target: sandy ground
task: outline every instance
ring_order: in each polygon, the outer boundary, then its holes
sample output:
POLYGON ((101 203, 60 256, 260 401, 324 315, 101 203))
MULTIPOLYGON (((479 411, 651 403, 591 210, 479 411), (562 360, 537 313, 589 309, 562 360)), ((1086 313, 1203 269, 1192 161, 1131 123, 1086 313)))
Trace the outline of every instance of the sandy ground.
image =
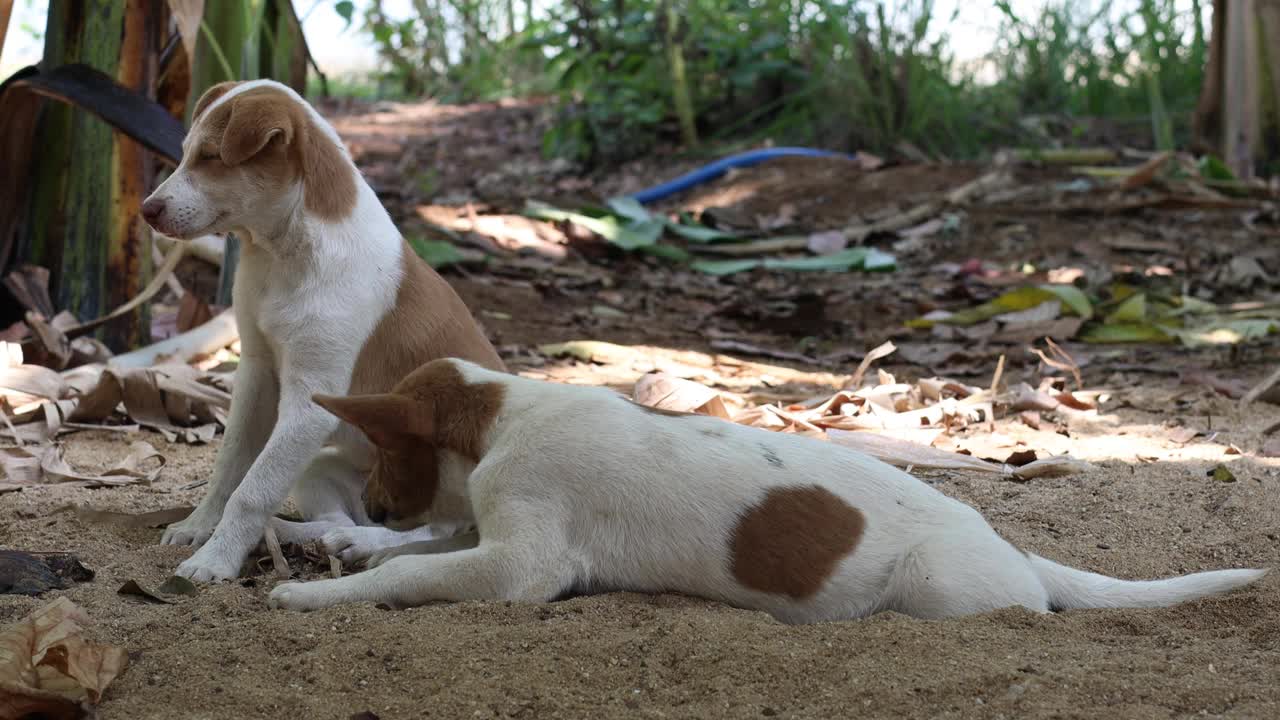
MULTIPOLYGON (((367 604, 304 614, 268 610, 264 600, 274 581, 265 576, 209 588, 169 605, 146 605, 115 592, 129 578, 155 589, 190 551, 156 545, 160 532, 88 523, 60 509, 71 503, 134 513, 196 502, 201 491, 176 489, 208 475, 217 446, 170 445, 147 435, 170 459, 155 486, 100 490, 48 486, 0 496, 0 548, 73 551, 98 572, 94 581, 38 599, 0 595, 0 621, 9 622, 62 592, 87 609, 94 621, 89 636, 128 648, 132 666, 111 688, 101 707, 102 718, 344 718, 369 710, 381 718, 440 717, 923 717, 1055 718, 1280 717, 1280 573, 1235 594, 1160 610, 1080 611, 1040 616, 1019 608, 939 623, 886 613, 866 620, 806 626, 784 626, 765 615, 689 598, 609 593, 541 606, 474 603, 389 611, 367 604)), ((1124 409, 1074 433, 1079 450, 1099 467, 1082 476, 1020 484, 941 473, 926 480, 981 509, 1000 533, 1022 548, 1089 569, 1134 579, 1223 567, 1280 566, 1280 463, 1247 457, 1260 442, 1259 429, 1280 420, 1280 408, 1263 404, 1246 416, 1206 391, 1186 401, 1187 389, 1149 384, 1129 393, 1140 407, 1176 392, 1190 421, 1210 415, 1223 434, 1210 443, 1178 446, 1160 437, 1161 414, 1124 409), (1224 484, 1205 476, 1222 459, 1226 440, 1247 450, 1229 464, 1238 480, 1224 484), (1163 448, 1167 462, 1140 462, 1163 448)), ((68 439, 68 460, 81 467, 102 468, 125 453, 127 437, 85 432, 68 439)), ((314 577, 318 567, 294 568, 314 577)))

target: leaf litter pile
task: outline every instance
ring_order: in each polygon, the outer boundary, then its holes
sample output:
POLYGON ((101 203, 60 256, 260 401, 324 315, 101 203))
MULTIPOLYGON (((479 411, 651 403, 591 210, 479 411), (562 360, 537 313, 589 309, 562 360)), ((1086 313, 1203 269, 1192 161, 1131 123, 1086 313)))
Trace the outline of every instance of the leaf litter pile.
MULTIPOLYGON (((1269 413, 1280 398, 1278 348, 1280 229, 1276 187, 1224 177, 1219 167, 1181 155, 1114 151, 1088 156, 1006 152, 986 166, 831 159, 781 159, 750 168, 651 205, 639 205, 629 194, 701 164, 672 154, 593 176, 539 156, 535 146, 483 142, 487 129, 453 107, 393 106, 341 112, 336 124, 413 247, 456 286, 515 372, 547 380, 612 386, 644 405, 813 437, 855 448, 941 483, 963 478, 1083 483, 1119 458, 1133 466, 1162 460, 1208 462, 1199 478, 1213 488, 1239 488, 1262 476, 1238 460, 1280 457, 1280 420, 1246 441, 1220 418, 1224 404, 1269 413), (1167 418, 1141 441, 1116 430, 1115 412, 1140 411, 1167 418)), ((0 359, 0 496, 27 497, 45 510, 14 516, 85 525, 153 546, 155 529, 186 516, 190 505, 146 512, 93 509, 113 502, 42 505, 41 492, 102 492, 136 500, 154 492, 187 504, 197 499, 209 471, 176 470, 172 458, 208 455, 226 421, 237 351, 234 319, 212 299, 224 247, 219 238, 203 238, 185 247, 160 241, 159 276, 149 289, 155 345, 117 355, 91 338, 85 324, 53 309, 40 268, 16 268, 5 283, 24 290, 25 320, 5 331, 0 359), (73 462, 77 432, 119 452, 87 470, 73 462)), ((4 691, 92 704, 114 676, 87 658, 68 665, 69 649, 43 653, 27 617, 0 635, 0 664, 7 663, 9 638, 24 638, 21 684, 2 678, 4 691)), ((112 601, 138 613, 203 608, 212 592, 139 567, 96 572, 112 601)), ((258 594, 271 586, 258 578, 338 576, 350 570, 315 546, 282 546, 270 531, 240 585, 258 594)), ((31 546, 0 557, 15 592, 35 595, 95 579, 76 558, 31 546)), ((537 127, 537 105, 517 103, 484 109, 537 127)), ((74 607, 42 611, 86 623, 74 607)), ((170 573, 177 553, 156 562, 170 573)), ((997 483, 1013 494, 1026 486, 997 483)))

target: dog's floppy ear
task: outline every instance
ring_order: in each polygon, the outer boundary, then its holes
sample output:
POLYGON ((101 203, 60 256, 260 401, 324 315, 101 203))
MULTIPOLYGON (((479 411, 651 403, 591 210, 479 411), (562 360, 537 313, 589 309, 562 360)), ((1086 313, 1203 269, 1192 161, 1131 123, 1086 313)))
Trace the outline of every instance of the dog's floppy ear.
POLYGON ((224 163, 233 166, 243 163, 261 152, 273 138, 281 135, 285 144, 291 143, 294 135, 294 123, 287 100, 273 93, 259 95, 237 96, 231 99, 231 112, 221 141, 220 156, 224 163))
POLYGON ((429 434, 429 408, 423 407, 420 403, 402 395, 388 393, 340 397, 320 394, 313 395, 312 400, 337 417, 361 430, 374 445, 387 450, 402 451, 427 443, 429 434))
POLYGON ((216 84, 205 91, 196 103, 192 115, 192 123, 213 103, 232 89, 241 83, 241 81, 227 81, 216 84))

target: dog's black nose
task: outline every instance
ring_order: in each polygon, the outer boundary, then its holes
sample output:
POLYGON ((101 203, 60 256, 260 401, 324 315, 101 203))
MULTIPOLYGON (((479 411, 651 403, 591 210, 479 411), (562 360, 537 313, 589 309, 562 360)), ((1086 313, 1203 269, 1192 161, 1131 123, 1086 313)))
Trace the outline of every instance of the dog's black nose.
POLYGON ((156 198, 152 198, 143 203, 141 209, 141 213, 145 221, 152 226, 163 216, 167 205, 163 199, 156 198))

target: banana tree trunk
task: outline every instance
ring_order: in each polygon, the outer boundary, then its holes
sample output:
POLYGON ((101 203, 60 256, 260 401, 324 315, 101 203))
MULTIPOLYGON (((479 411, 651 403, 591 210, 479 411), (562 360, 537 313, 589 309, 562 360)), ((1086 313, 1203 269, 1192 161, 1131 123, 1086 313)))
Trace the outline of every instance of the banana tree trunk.
MULTIPOLYGON (((123 303, 147 285, 150 260, 149 238, 137 217, 140 202, 150 184, 151 154, 95 117, 62 104, 48 103, 41 118, 35 147, 40 148, 33 175, 31 217, 21 256, 51 270, 50 288, 58 308, 69 310, 82 320, 92 319, 123 303)), ((122 84, 145 93, 150 89, 158 35, 166 10, 162 0, 50 0, 43 63, 46 70, 70 63, 84 63, 115 78, 122 84)), ((127 347, 149 339, 146 311, 140 309, 105 327, 103 340, 115 348, 127 347)))

